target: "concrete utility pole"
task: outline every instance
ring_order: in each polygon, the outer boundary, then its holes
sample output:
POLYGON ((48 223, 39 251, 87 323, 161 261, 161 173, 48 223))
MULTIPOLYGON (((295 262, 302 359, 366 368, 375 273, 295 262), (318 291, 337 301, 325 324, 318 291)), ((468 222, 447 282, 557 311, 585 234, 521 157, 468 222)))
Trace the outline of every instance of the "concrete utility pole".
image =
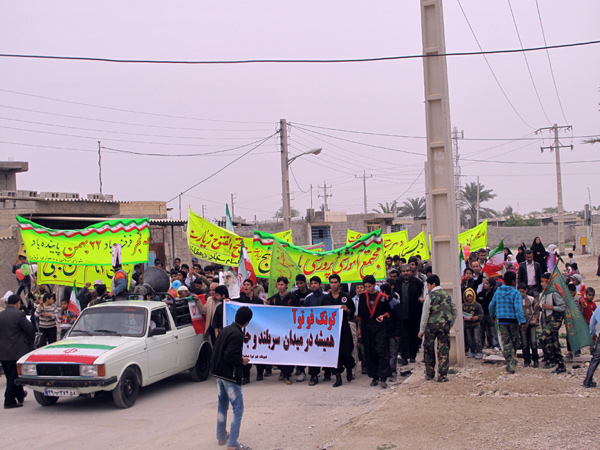
POLYGON ((364 200, 364 213, 367 214, 367 197, 366 180, 367 178, 371 178, 374 176, 372 175, 366 176, 366 171, 363 171, 363 176, 361 177, 355 175, 355 178, 362 178, 363 180, 364 200))
POLYGON ((182 195, 184 194, 180 193, 178 197, 179 197, 179 219, 183 218, 182 217, 182 208, 181 203, 182 195))
POLYGON ((322 186, 317 186, 321 189, 323 189, 323 195, 318 194, 320 195, 317 196, 324 199, 324 211, 329 211, 328 202, 327 198, 332 197, 332 194, 327 194, 327 189, 331 189, 333 187, 331 186, 327 186, 326 181, 324 181, 324 185, 322 186))
POLYGON ((205 218, 206 218, 207 209, 207 205, 203 204, 202 205, 202 217, 205 218))
POLYGON ((236 194, 232 193, 231 194, 231 218, 233 223, 234 217, 235 219, 234 205, 234 201, 236 197, 236 194))
POLYGON ((458 229, 460 232, 461 224, 460 204, 461 182, 461 172, 458 139, 464 139, 464 131, 462 130, 459 131, 455 126, 452 132, 452 137, 454 160, 454 167, 455 187, 457 207, 457 217, 458 229))
POLYGON ((280 119, 281 158, 282 184, 283 207, 282 211, 283 223, 283 229, 286 230, 291 229, 291 207, 289 183, 288 147, 287 123, 285 119, 280 119))
POLYGON ((99 193, 103 195, 102 178, 102 173, 101 154, 101 141, 98 141, 98 156, 99 176, 99 193))
POLYGON ((559 148, 569 148, 573 151, 573 145, 560 145, 558 133, 560 129, 568 130, 572 130, 572 125, 559 126, 555 123, 553 127, 549 127, 541 128, 536 131, 536 134, 546 130, 552 130, 554 134, 554 146, 541 147, 542 154, 545 149, 554 150, 555 154, 556 164, 557 190, 558 206, 558 232, 559 252, 564 255, 565 251, 564 228, 564 216, 562 190, 562 181, 560 161, 560 155, 559 148))
POLYGON ((314 185, 310 184, 310 209, 313 209, 313 186, 314 185))
POLYGON ((479 225, 480 217, 480 187, 479 176, 477 176, 477 206, 476 221, 475 226, 479 225))
MULTIPOLYGON (((443 21, 442 0, 421 0, 421 14, 423 53, 425 96, 427 143, 426 186, 428 210, 432 213, 427 216, 429 230, 431 234, 433 271, 441 278, 441 287, 452 296, 459 312, 462 311, 462 299, 459 281, 459 258, 453 159, 451 143, 450 112, 446 57, 437 55, 446 53, 443 21)), ((465 362, 463 322, 459 316, 451 333, 451 347, 450 360, 462 366, 465 362)))

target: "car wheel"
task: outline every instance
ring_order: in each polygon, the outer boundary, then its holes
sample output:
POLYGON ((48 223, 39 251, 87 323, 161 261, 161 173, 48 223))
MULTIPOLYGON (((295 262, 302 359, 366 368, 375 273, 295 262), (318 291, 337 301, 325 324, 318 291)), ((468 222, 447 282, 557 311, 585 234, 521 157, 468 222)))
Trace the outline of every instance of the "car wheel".
POLYGON ((139 383, 136 371, 133 367, 127 367, 123 373, 116 387, 112 392, 113 400, 117 407, 122 408, 129 408, 135 404, 139 390, 139 383))
POLYGON ((195 365, 190 371, 191 377, 193 381, 198 382, 205 381, 208 377, 210 373, 210 364, 212 353, 210 348, 208 345, 204 345, 201 350, 195 365))
POLYGON ((34 391, 34 395, 35 399, 40 405, 45 406, 50 406, 54 405, 58 401, 59 397, 51 396, 47 396, 42 393, 43 392, 34 391))

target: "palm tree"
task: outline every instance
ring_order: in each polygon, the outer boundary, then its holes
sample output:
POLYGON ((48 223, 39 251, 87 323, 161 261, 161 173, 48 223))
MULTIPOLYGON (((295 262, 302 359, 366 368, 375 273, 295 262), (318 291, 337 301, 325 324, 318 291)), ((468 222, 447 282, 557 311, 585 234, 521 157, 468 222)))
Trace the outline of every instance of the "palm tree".
POLYGON ((408 198, 399 209, 399 215, 411 217, 415 218, 422 217, 426 216, 426 201, 424 195, 423 197, 413 198, 408 198))
POLYGON ((372 210, 373 212, 386 214, 393 213, 394 213, 395 210, 397 206, 397 202, 395 199, 390 205, 387 201, 384 206, 384 204, 383 203, 379 203, 379 208, 376 208, 372 210))
MULTIPOLYGON (((476 182, 472 182, 465 185, 465 186, 460 193, 460 200, 462 208, 462 216, 469 214, 468 226, 471 228, 477 225, 477 210, 478 206, 477 199, 478 184, 476 182)), ((480 205, 496 197, 496 194, 493 193, 491 189, 486 190, 484 184, 479 184, 479 212, 480 219, 491 218, 496 216, 497 214, 493 209, 487 208, 482 208, 480 205)))

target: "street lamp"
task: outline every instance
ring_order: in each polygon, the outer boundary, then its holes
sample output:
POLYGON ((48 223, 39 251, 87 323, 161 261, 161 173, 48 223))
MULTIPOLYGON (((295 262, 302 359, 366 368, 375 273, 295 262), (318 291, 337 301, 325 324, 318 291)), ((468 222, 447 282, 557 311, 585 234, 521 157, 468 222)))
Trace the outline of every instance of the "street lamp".
POLYGON ((322 149, 318 148, 312 149, 304 152, 291 158, 288 158, 287 126, 286 120, 281 118, 280 122, 281 144, 281 161, 282 183, 282 187, 283 207, 282 211, 284 230, 291 229, 291 207, 289 181, 289 166, 299 157, 310 154, 317 155, 321 153, 322 149))

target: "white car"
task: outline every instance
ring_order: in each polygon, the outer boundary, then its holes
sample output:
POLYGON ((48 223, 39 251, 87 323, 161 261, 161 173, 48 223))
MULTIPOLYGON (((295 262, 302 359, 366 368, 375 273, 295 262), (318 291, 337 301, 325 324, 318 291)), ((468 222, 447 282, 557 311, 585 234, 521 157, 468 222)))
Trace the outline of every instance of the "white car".
POLYGON ((170 307, 160 301, 117 301, 94 306, 84 309, 65 339, 30 352, 18 361, 18 377, 15 383, 32 388, 37 402, 44 406, 54 405, 60 397, 93 396, 100 391, 111 391, 115 404, 122 408, 132 407, 135 402, 140 388, 188 369, 194 381, 205 381, 209 374, 212 348, 202 333, 197 335, 191 321, 187 301, 180 302, 170 307))

